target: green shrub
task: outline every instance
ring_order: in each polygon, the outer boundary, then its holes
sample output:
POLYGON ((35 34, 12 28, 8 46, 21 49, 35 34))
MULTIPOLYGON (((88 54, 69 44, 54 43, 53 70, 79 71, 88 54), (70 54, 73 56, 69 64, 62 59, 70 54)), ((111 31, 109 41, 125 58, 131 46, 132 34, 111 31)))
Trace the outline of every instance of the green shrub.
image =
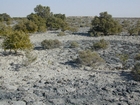
POLYGON ((79 47, 78 43, 76 41, 72 41, 70 45, 70 48, 74 48, 79 47))
POLYGON ((135 78, 138 80, 140 80, 140 63, 136 63, 138 64, 135 64, 133 69, 132 72, 133 73, 135 78))
POLYGON ((62 43, 58 40, 44 40, 41 42, 41 46, 45 49, 49 49, 58 48, 61 44, 62 43))
POLYGON ((65 33, 63 32, 59 32, 57 36, 65 36, 65 33))
POLYGON ((80 64, 81 65, 90 66, 94 67, 98 65, 99 64, 103 63, 104 61, 97 52, 93 52, 89 50, 84 50, 86 51, 80 51, 79 54, 78 58, 76 59, 76 63, 80 64))
POLYGON ((135 56, 135 60, 140 60, 140 53, 135 56))
POLYGON ((94 44, 93 45, 92 47, 97 50, 102 49, 106 49, 108 47, 109 43, 110 42, 105 41, 107 40, 101 39, 100 41, 94 44))

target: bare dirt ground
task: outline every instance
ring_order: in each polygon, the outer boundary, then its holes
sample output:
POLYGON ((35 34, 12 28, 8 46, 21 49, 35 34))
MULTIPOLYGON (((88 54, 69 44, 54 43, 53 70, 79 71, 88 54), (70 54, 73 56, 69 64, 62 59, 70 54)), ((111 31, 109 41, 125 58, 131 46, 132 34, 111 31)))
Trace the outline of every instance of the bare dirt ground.
MULTIPOLYGON (((1 70, 0 77, 0 105, 140 105, 140 82, 134 80, 130 72, 132 69, 124 70, 115 70, 117 69, 110 70, 108 66, 104 66, 98 69, 93 69, 89 67, 81 67, 73 66, 70 61, 78 56, 77 51, 85 49, 92 41, 96 41, 104 38, 104 39, 109 41, 115 44, 113 46, 107 49, 106 53, 110 55, 116 53, 112 51, 117 51, 122 49, 124 45, 119 43, 119 41, 129 43, 130 48, 133 52, 134 48, 138 53, 137 49, 140 50, 138 47, 140 44, 140 36, 116 36, 98 37, 98 38, 81 35, 70 35, 70 34, 61 37, 57 36, 57 32, 48 31, 48 32, 40 34, 34 34, 30 36, 31 41, 36 48, 40 48, 40 42, 46 39, 57 39, 62 42, 62 46, 59 48, 49 50, 37 49, 33 50, 33 53, 37 56, 37 60, 30 65, 26 67, 22 65, 24 62, 24 56, 20 55, 21 56, 9 55, 5 56, 2 49, 0 49, 0 72, 1 70), (74 49, 69 48, 66 43, 73 40, 78 41, 81 46, 80 48, 74 49), (118 48, 113 50, 112 48, 118 48)), ((102 55, 102 50, 98 52, 102 55)), ((135 52, 131 55, 133 58, 135 52)), ((110 66, 114 66, 111 63, 110 66)), ((108 60, 109 58, 104 57, 108 60)))

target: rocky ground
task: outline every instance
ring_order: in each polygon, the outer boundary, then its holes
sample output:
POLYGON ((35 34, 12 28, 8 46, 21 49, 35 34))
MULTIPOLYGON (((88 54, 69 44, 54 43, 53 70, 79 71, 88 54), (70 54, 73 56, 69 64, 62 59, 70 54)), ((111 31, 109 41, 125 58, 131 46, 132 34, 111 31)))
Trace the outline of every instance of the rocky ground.
POLYGON ((99 37, 97 38, 85 36, 87 34, 78 33, 74 35, 67 34, 66 36, 57 36, 57 32, 49 31, 47 33, 30 35, 30 39, 35 46, 33 53, 37 56, 37 60, 28 66, 23 66, 23 63, 25 63, 25 58, 22 54, 17 56, 13 55, 4 55, 3 51, 4 50, 0 49, 0 71, 1 69, 0 78, 0 105, 140 105, 140 82, 134 80, 133 76, 130 72, 134 65, 137 61, 134 60, 135 55, 140 52, 140 36, 113 36, 99 37), (105 64, 98 67, 96 69, 94 68, 83 66, 79 66, 72 61, 77 58, 78 54, 76 54, 80 51, 91 48, 92 44, 103 38, 110 43, 109 47, 105 50, 99 50, 97 51, 100 55, 105 60, 105 64), (40 42, 45 39, 57 39, 62 42, 62 46, 59 48, 48 50, 43 50, 40 45, 40 42), (129 56, 128 60, 126 64, 126 69, 122 69, 122 63, 116 54, 128 54, 129 56), (69 48, 71 41, 77 41, 80 46, 77 48, 69 48))

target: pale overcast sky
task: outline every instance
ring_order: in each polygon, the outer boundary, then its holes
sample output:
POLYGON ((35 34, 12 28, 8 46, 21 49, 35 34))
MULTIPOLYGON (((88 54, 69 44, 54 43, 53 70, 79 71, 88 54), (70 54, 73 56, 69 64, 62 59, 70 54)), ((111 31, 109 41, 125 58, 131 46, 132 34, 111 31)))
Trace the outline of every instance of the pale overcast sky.
POLYGON ((31 13, 34 12, 34 8, 38 5, 40 4, 44 6, 48 6, 51 8, 51 12, 55 13, 59 13, 66 14, 66 16, 92 16, 99 15, 100 12, 102 12, 106 11, 114 17, 140 17, 140 0, 0 0, 0 14, 2 13, 6 13, 10 15, 12 17, 25 17, 31 13))

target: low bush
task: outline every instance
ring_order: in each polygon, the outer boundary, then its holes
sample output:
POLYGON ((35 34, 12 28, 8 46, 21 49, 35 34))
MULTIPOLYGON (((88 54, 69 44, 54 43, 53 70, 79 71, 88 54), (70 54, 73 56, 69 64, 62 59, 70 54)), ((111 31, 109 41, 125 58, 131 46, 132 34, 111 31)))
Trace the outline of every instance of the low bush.
POLYGON ((80 51, 79 54, 78 58, 76 59, 76 63, 80 64, 81 65, 89 66, 94 67, 104 62, 104 61, 97 52, 93 52, 89 50, 84 50, 86 51, 80 51))
POLYGON ((57 36, 65 36, 65 33, 63 32, 59 32, 57 36))
POLYGON ((72 41, 70 45, 70 48, 74 48, 79 47, 78 43, 76 41, 72 41))
POLYGON ((61 43, 59 40, 44 40, 41 42, 41 46, 44 48, 42 49, 51 49, 60 47, 61 43))
POLYGON ((98 42, 93 44, 92 48, 97 50, 102 49, 106 49, 108 47, 109 43, 110 42, 105 41, 107 40, 102 39, 98 42))
POLYGON ((138 64, 135 64, 133 69, 132 72, 134 75, 135 79, 140 80, 140 63, 136 63, 138 64))

